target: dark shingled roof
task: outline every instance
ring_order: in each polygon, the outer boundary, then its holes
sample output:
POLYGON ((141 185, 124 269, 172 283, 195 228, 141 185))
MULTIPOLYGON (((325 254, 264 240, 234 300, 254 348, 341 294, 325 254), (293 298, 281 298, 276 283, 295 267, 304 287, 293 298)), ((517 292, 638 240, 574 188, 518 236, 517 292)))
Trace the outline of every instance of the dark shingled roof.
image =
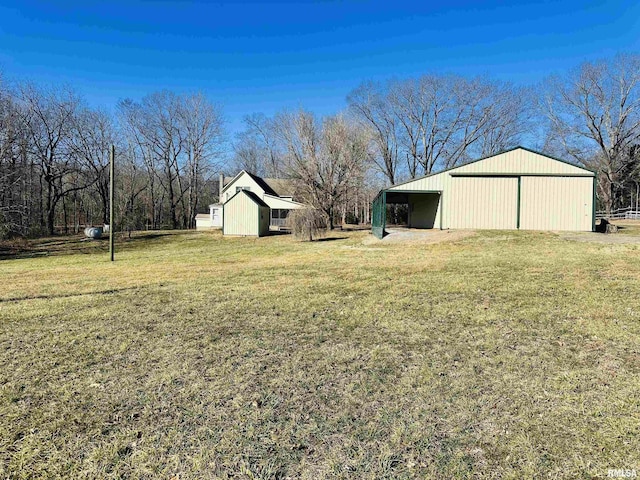
POLYGON ((278 196, 277 192, 276 192, 260 177, 249 172, 245 170, 245 174, 246 173, 263 189, 265 193, 272 195, 278 196))
POLYGON ((248 195, 254 202, 260 206, 269 208, 267 204, 261 199, 257 195, 256 193, 246 190, 242 190, 238 192, 239 194, 244 193, 248 195))
POLYGON ((295 182, 289 179, 271 178, 264 178, 264 180, 274 191, 278 192, 278 196, 287 196, 296 197, 296 187, 295 182))

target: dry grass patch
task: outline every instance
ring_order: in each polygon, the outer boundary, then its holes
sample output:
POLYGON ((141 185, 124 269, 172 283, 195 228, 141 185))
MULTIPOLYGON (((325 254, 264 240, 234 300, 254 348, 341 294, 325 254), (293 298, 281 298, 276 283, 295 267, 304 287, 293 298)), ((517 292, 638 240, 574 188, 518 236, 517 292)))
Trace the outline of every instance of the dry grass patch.
POLYGON ((116 264, 110 264, 101 246, 91 253, 61 250, 51 256, 0 261, 0 408, 0 477, 148 478, 178 476, 182 478, 567 478, 605 476, 608 468, 640 468, 640 255, 636 246, 569 242, 554 234, 489 232, 438 244, 367 244, 368 232, 340 233, 334 241, 299 243, 286 236, 259 239, 223 238, 217 233, 179 232, 122 243, 116 264))

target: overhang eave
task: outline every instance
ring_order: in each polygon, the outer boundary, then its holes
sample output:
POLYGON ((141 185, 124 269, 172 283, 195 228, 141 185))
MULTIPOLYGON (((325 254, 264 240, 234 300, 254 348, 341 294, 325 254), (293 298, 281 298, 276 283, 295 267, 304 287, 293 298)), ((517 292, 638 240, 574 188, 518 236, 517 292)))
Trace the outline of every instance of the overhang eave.
POLYGON ((408 203, 408 196, 411 194, 434 194, 439 195, 443 192, 440 190, 385 190, 386 204, 399 204, 408 203))

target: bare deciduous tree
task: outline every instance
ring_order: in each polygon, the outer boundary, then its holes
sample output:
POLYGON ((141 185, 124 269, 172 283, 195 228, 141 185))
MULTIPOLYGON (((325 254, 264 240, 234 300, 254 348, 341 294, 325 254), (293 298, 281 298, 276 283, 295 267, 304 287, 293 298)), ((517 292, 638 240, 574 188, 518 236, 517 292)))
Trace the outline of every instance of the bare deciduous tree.
POLYGON ((177 95, 171 92, 160 92, 144 97, 140 103, 129 101, 120 103, 121 114, 132 152, 140 156, 148 174, 149 190, 154 229, 159 224, 164 204, 168 207, 170 225, 174 228, 193 226, 194 218, 199 205, 201 189, 207 176, 213 167, 212 162, 219 157, 221 144, 223 140, 223 119, 219 108, 213 105, 202 95, 177 95))
POLYGON ((303 188, 309 201, 325 214, 329 227, 333 229, 338 206, 344 197, 350 183, 362 168, 369 155, 368 146, 369 140, 364 130, 350 123, 342 116, 326 118, 321 124, 313 114, 303 111, 292 114, 282 114, 277 117, 279 133, 286 147, 285 164, 290 177, 297 180, 303 188))
POLYGON ((527 107, 526 96, 509 84, 489 81, 481 78, 469 79, 457 76, 426 75, 418 78, 392 81, 383 86, 369 82, 356 89, 348 98, 351 109, 361 121, 370 126, 373 131, 377 149, 376 165, 393 184, 400 169, 398 158, 406 158, 406 176, 413 179, 419 174, 430 174, 437 168, 449 168, 478 155, 487 155, 516 144, 520 134, 523 130, 527 107))
POLYGON ((390 101, 403 128, 404 142, 408 157, 412 159, 409 165, 409 176, 415 176, 415 166, 420 165, 424 174, 432 173, 437 167, 449 168, 480 154, 491 154, 513 143, 522 128, 521 120, 522 102, 508 104, 507 96, 513 99, 511 86, 485 80, 481 78, 467 79, 463 77, 427 75, 417 79, 395 82, 390 85, 390 101))
POLYGON ((212 169, 218 167, 213 162, 220 157, 220 146, 223 140, 223 119, 220 108, 212 104, 200 93, 182 98, 180 113, 181 126, 184 130, 184 137, 186 157, 184 169, 186 174, 187 188, 187 207, 183 209, 186 219, 184 223, 190 228, 195 227, 195 215, 198 210, 200 198, 200 189, 203 178, 210 174, 212 169))
POLYGON ((492 112, 479 138, 479 147, 475 152, 480 156, 485 157, 505 150, 519 144, 522 134, 531 129, 531 122, 533 107, 532 89, 528 88, 521 88, 505 83, 493 83, 493 89, 489 101, 492 112))
POLYGON ((25 229, 28 202, 27 193, 25 186, 29 172, 27 166, 27 156, 24 151, 25 144, 23 135, 24 131, 20 123, 20 114, 19 107, 14 100, 10 91, 0 77, 0 238, 12 231, 24 233, 25 229))
POLYGON ((389 103, 385 98, 385 93, 380 85, 367 81, 351 93, 348 97, 350 108, 363 125, 369 128, 372 132, 371 136, 375 149, 375 154, 371 158, 378 170, 383 173, 392 185, 396 183, 398 167, 398 151, 399 153, 397 119, 389 103))
POLYGON ((275 120, 258 113, 255 113, 244 117, 243 121, 245 126, 244 130, 238 133, 233 146, 234 154, 233 163, 236 170, 246 170, 259 175, 275 178, 282 177, 283 171, 281 145, 279 144, 275 120))
POLYGON ((259 176, 266 176, 266 171, 264 165, 263 147, 256 138, 251 135, 246 131, 237 134, 233 146, 233 155, 231 167, 234 171, 246 170, 259 176))
POLYGON ((95 179, 80 180, 81 168, 80 162, 70 146, 73 129, 80 102, 76 94, 71 89, 40 89, 32 85, 23 85, 20 91, 20 98, 23 103, 23 125, 27 132, 31 155, 33 155, 40 170, 40 179, 43 183, 44 195, 44 203, 40 209, 47 233, 54 234, 56 207, 70 192, 82 190, 94 183, 95 179))
POLYGON ((109 151, 110 145, 116 143, 116 134, 111 119, 105 112, 83 108, 76 116, 73 123, 69 144, 69 152, 77 157, 82 163, 84 167, 84 172, 92 187, 93 193, 99 198, 100 218, 103 223, 108 223, 109 185, 109 176, 108 172, 109 162, 109 151))
POLYGON ((553 77, 547 80, 542 106, 550 122, 548 148, 557 148, 580 164, 597 170, 599 174, 598 190, 599 196, 607 212, 613 209, 617 190, 621 188, 629 171, 629 164, 633 159, 632 150, 640 140, 640 55, 619 55, 610 61, 587 62, 563 76, 553 77))

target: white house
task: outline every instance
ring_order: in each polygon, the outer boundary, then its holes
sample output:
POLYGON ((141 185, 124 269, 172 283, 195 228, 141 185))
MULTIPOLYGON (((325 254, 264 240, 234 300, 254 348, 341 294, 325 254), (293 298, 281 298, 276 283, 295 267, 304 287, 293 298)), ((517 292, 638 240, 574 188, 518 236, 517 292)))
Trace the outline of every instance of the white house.
POLYGON ((290 185, 286 180, 276 179, 265 179, 244 170, 231 179, 225 179, 221 173, 220 178, 220 203, 209 205, 210 213, 196 216, 196 229, 223 228, 223 233, 227 234, 224 224, 234 225, 233 234, 240 235, 255 235, 255 229, 240 234, 236 225, 253 224, 247 217, 247 222, 237 218, 225 218, 233 212, 233 216, 244 215, 252 218, 257 214, 251 209, 256 208, 263 208, 262 202, 269 207, 269 229, 278 229, 286 225, 286 220, 290 210, 305 208, 304 204, 294 201, 290 185), (225 205, 240 191, 252 192, 250 197, 260 201, 248 202, 245 209, 225 209, 225 205), (281 189, 282 195, 277 192, 275 188, 281 189))

